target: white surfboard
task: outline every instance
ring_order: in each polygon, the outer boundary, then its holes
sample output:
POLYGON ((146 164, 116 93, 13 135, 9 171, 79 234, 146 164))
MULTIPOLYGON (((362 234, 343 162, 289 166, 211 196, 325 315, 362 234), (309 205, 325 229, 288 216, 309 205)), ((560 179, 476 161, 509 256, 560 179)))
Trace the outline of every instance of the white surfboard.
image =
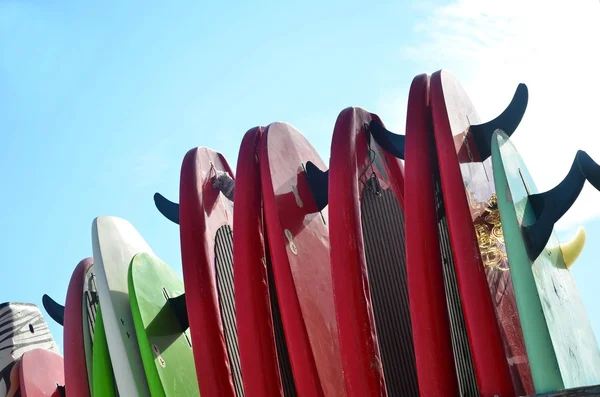
POLYGON ((128 294, 128 269, 133 256, 141 252, 155 254, 133 226, 127 221, 117 217, 103 216, 94 219, 92 227, 92 238, 94 266, 96 277, 96 285, 99 297, 109 351, 116 383, 121 396, 150 396, 145 373, 139 349, 134 327, 128 294))
POLYGON ((40 310, 36 305, 28 303, 5 302, 0 304, 0 396, 5 396, 10 387, 10 372, 13 366, 25 352, 38 348, 49 350, 55 353, 59 353, 59 350, 44 319, 40 310))

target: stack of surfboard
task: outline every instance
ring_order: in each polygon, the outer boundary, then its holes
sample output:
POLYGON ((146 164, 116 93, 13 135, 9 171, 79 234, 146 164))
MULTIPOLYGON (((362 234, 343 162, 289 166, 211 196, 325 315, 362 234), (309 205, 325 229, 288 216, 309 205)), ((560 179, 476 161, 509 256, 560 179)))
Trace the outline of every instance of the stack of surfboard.
MULTIPOLYGON (((481 123, 472 103, 458 82, 446 71, 415 76, 409 92, 405 134, 391 133, 377 115, 356 107, 344 109, 335 122, 328 165, 295 126, 280 122, 249 129, 241 141, 235 173, 223 155, 203 146, 187 152, 181 166, 179 204, 157 193, 154 198, 158 210, 180 228, 183 280, 154 253, 133 225, 124 219, 104 215, 92 221, 92 257, 82 260, 73 270, 64 307, 45 295, 42 302, 51 317, 64 326, 64 383, 66 396, 167 396, 240 397, 499 396, 600 394, 600 351, 569 268, 582 250, 586 234, 582 230, 572 242, 560 245, 552 227, 574 202, 586 180, 600 190, 600 167, 584 152, 578 152, 569 175, 554 189, 539 194, 511 139, 524 115, 528 99, 527 87, 520 84, 509 107, 493 121, 481 123)), ((11 366, 0 358, 3 379, 11 380, 11 366)), ((22 356, 20 370, 35 361, 22 356)))

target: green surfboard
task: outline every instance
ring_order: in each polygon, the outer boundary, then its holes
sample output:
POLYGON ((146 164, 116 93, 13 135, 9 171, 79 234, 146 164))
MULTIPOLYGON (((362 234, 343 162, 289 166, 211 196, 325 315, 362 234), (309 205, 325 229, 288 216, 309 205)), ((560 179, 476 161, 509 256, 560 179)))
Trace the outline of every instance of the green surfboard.
POLYGON ((146 253, 139 253, 133 257, 129 268, 128 279, 129 295, 136 333, 144 367, 152 396, 176 397, 200 396, 194 362, 191 340, 183 328, 187 328, 187 324, 182 326, 170 299, 181 296, 184 292, 184 284, 169 266, 156 257, 146 253))
POLYGON ((92 393, 94 397, 112 397, 116 396, 115 388, 115 384, 105 331, 100 307, 98 304, 97 308, 95 325, 94 329, 93 358, 92 370, 93 372, 93 391, 92 393))
POLYGON ((600 384, 600 352, 574 279, 567 267, 555 231, 551 236, 545 248, 535 261, 531 261, 527 253, 527 247, 521 231, 522 225, 531 225, 536 219, 528 199, 529 195, 539 193, 522 159, 507 135, 499 130, 494 133, 492 141, 492 159, 498 204, 517 304, 536 392, 541 393, 555 390, 600 384))

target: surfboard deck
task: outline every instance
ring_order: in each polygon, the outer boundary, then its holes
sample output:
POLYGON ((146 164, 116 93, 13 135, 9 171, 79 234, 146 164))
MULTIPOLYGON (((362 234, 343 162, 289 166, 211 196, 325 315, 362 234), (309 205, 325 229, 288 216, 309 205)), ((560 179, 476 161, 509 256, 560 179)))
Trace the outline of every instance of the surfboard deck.
POLYGON ((520 395, 533 392, 533 385, 519 319, 509 267, 506 257, 500 219, 494 203, 495 193, 492 175, 491 159, 483 156, 470 133, 472 126, 480 124, 479 116, 465 91, 451 74, 443 70, 432 74, 430 89, 435 142, 439 165, 441 185, 445 204, 456 272, 479 390, 482 396, 507 396, 520 395))
POLYGON ((200 147, 188 151, 182 163, 180 182, 180 203, 179 208, 183 274, 188 306, 190 332, 193 346, 198 382, 203 397, 242 397, 244 393, 240 367, 233 285, 233 266, 232 241, 233 203, 211 184, 218 172, 225 172, 234 179, 233 172, 224 156, 208 148, 200 147))
POLYGON ((44 349, 37 348, 24 353, 21 358, 19 367, 20 391, 22 397, 61 397, 58 387, 65 386, 64 367, 63 357, 57 353, 44 349))
POLYGON ((14 364, 22 355, 28 351, 39 348, 58 354, 59 350, 39 309, 36 305, 28 303, 10 302, 6 302, 0 304, 0 344, 0 395, 5 395, 8 389, 8 383, 10 383, 10 373, 14 364))
POLYGON ((303 166, 310 161, 323 170, 325 164, 304 136, 291 125, 275 121, 267 127, 260 142, 259 160, 261 185, 267 234, 275 284, 286 339, 296 387, 299 395, 344 397, 345 390, 334 305, 329 255, 329 232, 326 224, 327 208, 319 213, 307 181, 303 166))
POLYGON ((419 391, 410 314, 406 268, 403 199, 404 201, 404 173, 399 159, 385 154, 370 135, 374 122, 384 128, 378 116, 358 107, 344 109, 339 115, 335 124, 332 141, 329 175, 329 226, 331 242, 331 263, 336 311, 347 392, 349 396, 373 396, 388 395, 419 396, 419 391))
POLYGON ((104 322, 100 305, 97 305, 96 319, 94 331, 94 339, 92 360, 93 390, 92 395, 95 397, 113 397, 119 394, 116 388, 114 375, 104 326, 104 322))
POLYGON ((293 397, 297 395, 279 311, 279 306, 272 276, 272 264, 270 259, 262 209, 261 183, 258 150, 265 127, 255 127, 246 132, 240 146, 236 168, 235 209, 236 213, 233 224, 235 297, 240 353, 240 360, 246 396, 254 396, 293 397))
POLYGON ((168 300, 180 296, 185 292, 183 283, 169 266, 154 256, 144 253, 138 253, 132 260, 129 270, 129 294, 136 332, 149 385, 152 396, 199 396, 198 383, 195 378, 196 373, 191 342, 185 330, 183 330, 178 318, 168 300))
POLYGON ((533 263, 529 259, 521 231, 522 224, 533 224, 535 216, 528 202, 528 196, 539 192, 535 184, 516 148, 503 132, 497 132, 492 143, 494 166, 494 178, 498 191, 498 201, 511 269, 515 283, 520 312, 526 313, 521 318, 527 318, 527 330, 532 333, 527 347, 531 355, 536 355, 536 371, 541 378, 536 384, 540 383, 540 391, 549 391, 560 386, 560 376, 566 388, 600 384, 600 352, 574 278, 566 266, 560 249, 549 249, 560 245, 557 236, 553 231, 545 249, 533 263), (556 364, 560 371, 560 375, 556 372, 556 364))
POLYGON ((116 383, 120 394, 126 396, 133 395, 146 396, 150 395, 137 340, 128 295, 128 284, 127 280, 129 264, 134 255, 140 252, 153 253, 151 249, 131 223, 121 218, 109 216, 102 216, 94 219, 92 227, 92 235, 93 257, 99 300, 102 306, 104 326, 116 383))
POLYGON ((84 338, 84 327, 88 325, 84 322, 84 303, 82 297, 84 289, 84 283, 86 275, 93 264, 92 258, 85 258, 78 263, 73 272, 68 287, 65 303, 63 338, 64 362, 64 375, 67 385, 65 385, 65 391, 71 395, 75 395, 84 397, 90 395, 90 387, 88 379, 86 353, 84 338))
POLYGON ((460 300, 457 290, 449 242, 446 233, 439 233, 440 229, 446 231, 444 210, 439 187, 435 185, 437 166, 430 113, 429 92, 430 75, 422 74, 414 78, 409 91, 405 143, 405 210, 406 236, 406 255, 408 286, 419 388, 424 396, 448 396, 471 395, 478 393, 460 300), (443 258, 440 248, 440 239, 445 248, 443 258), (453 348, 452 336, 457 347, 453 348))

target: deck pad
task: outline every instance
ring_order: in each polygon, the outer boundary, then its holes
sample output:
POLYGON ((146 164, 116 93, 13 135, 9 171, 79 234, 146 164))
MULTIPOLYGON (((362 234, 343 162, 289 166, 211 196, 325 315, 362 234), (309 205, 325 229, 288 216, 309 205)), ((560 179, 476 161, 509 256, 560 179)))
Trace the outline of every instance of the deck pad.
MULTIPOLYGON (((542 343, 544 335, 549 335, 552 346, 538 347, 545 350, 536 353, 547 356, 540 356, 541 365, 558 365, 564 386, 568 388, 600 384, 600 352, 573 275, 566 267, 561 249, 552 249, 560 244, 554 231, 545 248, 533 263, 529 259, 521 231, 523 224, 533 224, 535 216, 529 204, 528 196, 539 192, 516 148, 504 133, 498 131, 493 142, 494 178, 499 192, 498 200, 511 268, 518 266, 513 272, 516 284, 518 279, 520 289, 526 296, 527 302, 536 306, 527 309, 539 312, 540 303, 544 316, 536 323, 532 323, 532 340, 542 343)), ((539 381, 544 383, 546 389, 558 386, 559 379, 544 379, 539 381)), ((555 368, 542 368, 546 371, 541 375, 556 374, 555 368)))
POLYGON ((309 187, 304 168, 309 160, 324 170, 325 165, 314 149, 302 134, 289 124, 277 122, 268 126, 261 140, 259 156, 261 184, 267 233, 277 296, 298 395, 344 397, 345 391, 332 289, 329 255, 329 232, 327 226, 327 208, 319 212, 309 187))
POLYGON ((466 92, 451 74, 443 70, 432 74, 430 91, 435 142, 439 165, 441 186, 447 215, 458 284, 464 312, 479 391, 483 395, 498 395, 503 396, 531 394, 534 390, 513 289, 511 276, 505 250, 500 219, 496 205, 491 160, 487 158, 474 134, 478 130, 474 126, 481 125, 478 115, 466 92))
POLYGON ((136 333, 150 389, 152 396, 180 397, 189 396, 199 396, 198 383, 195 378, 195 368, 191 342, 186 331, 181 326, 168 299, 178 297, 184 293, 183 283, 169 266, 154 256, 144 253, 138 253, 132 260, 128 274, 129 293, 136 333))

